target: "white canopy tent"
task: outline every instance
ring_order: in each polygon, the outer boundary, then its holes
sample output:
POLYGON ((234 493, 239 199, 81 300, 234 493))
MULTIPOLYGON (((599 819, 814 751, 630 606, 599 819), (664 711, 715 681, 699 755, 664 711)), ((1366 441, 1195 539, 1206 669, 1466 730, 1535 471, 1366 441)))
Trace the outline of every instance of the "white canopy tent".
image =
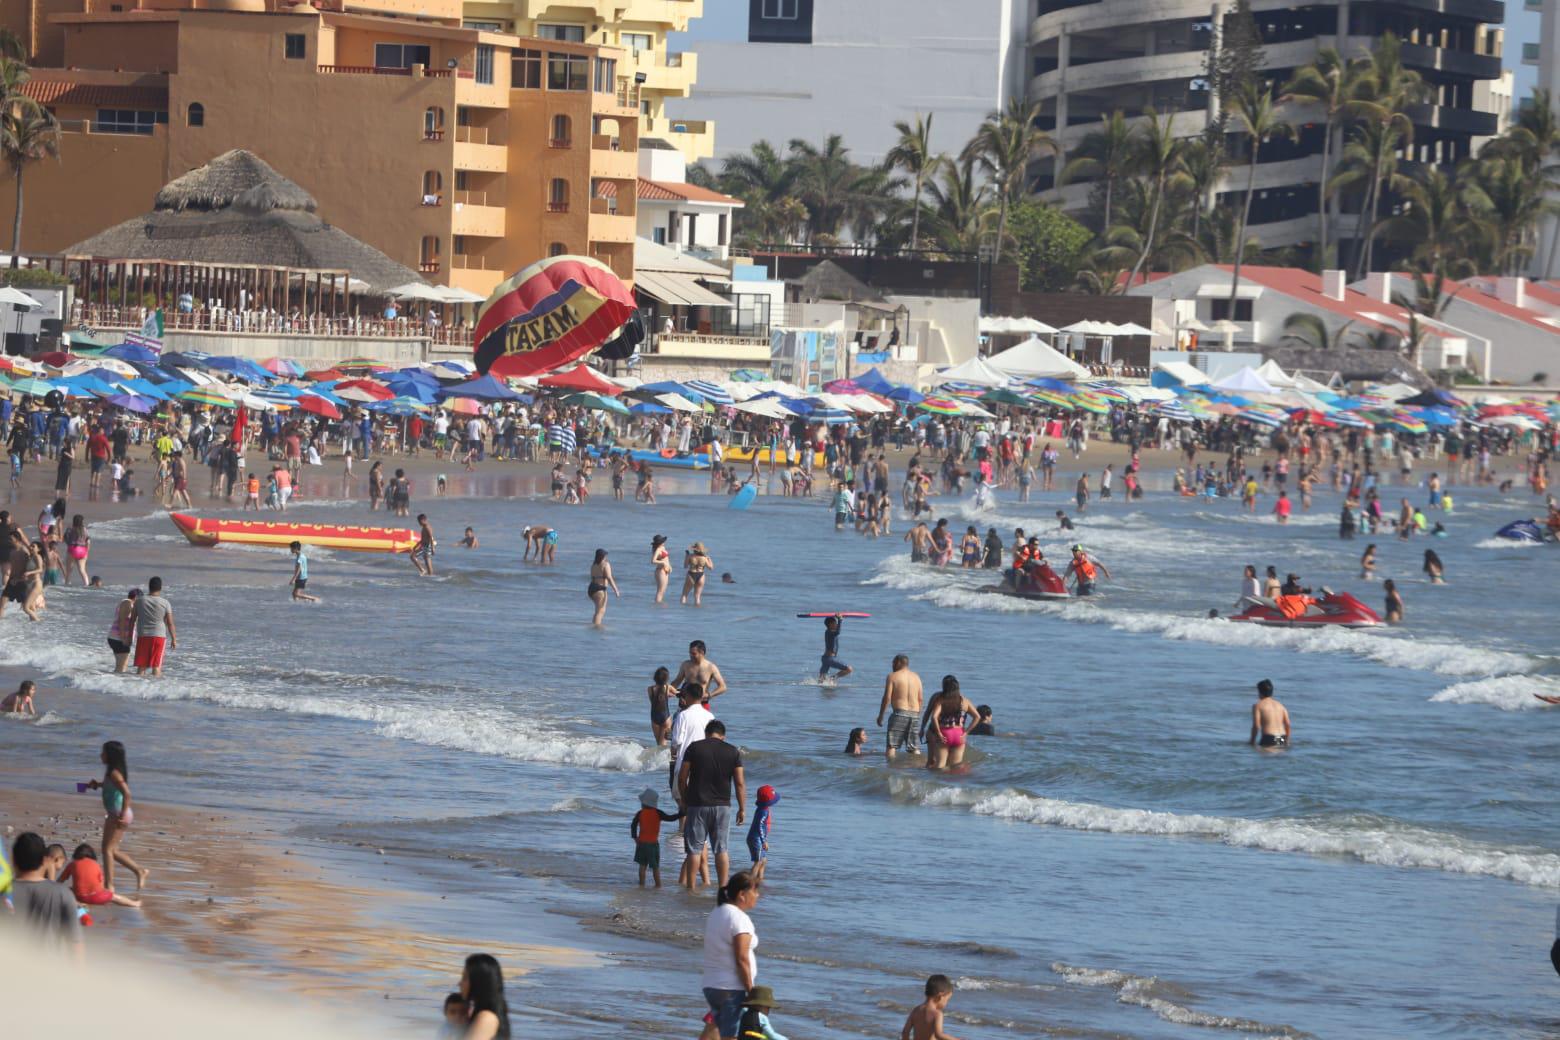
POLYGON ((770 398, 744 401, 734 405, 735 410, 764 417, 779 419, 789 419, 795 414, 776 399, 770 398))
POLYGON ((980 319, 979 330, 981 334, 1015 335, 1031 335, 1054 334, 1058 330, 1037 319, 1026 317, 987 316, 980 319))
POLYGON ((1089 371, 1037 338, 1032 338, 985 359, 990 367, 1015 378, 1031 378, 1046 377, 1063 379, 1088 377, 1089 371))
POLYGON ((1277 392, 1275 388, 1253 369, 1249 366, 1244 366, 1237 371, 1212 384, 1215 389, 1226 390, 1239 394, 1250 393, 1273 394, 1277 392))
POLYGON ((1209 381, 1206 374, 1188 363, 1179 361, 1158 362, 1155 366, 1155 370, 1163 372, 1180 384, 1187 387, 1206 385, 1209 381))
POLYGON ((1293 378, 1286 374, 1278 364, 1270 359, 1266 359, 1254 372, 1274 387, 1280 389, 1294 388, 1295 384, 1293 378))
POLYGON ((1008 376, 990 364, 984 359, 977 356, 934 375, 929 381, 932 386, 950 382, 957 382, 995 387, 1005 386, 1010 380, 1008 376))

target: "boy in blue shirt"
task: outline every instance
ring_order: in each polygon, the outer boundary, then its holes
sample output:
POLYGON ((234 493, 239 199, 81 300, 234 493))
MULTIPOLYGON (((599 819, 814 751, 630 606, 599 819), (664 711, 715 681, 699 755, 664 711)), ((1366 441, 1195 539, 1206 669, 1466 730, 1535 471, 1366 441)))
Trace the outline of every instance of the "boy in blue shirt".
POLYGON ((772 809, 779 799, 779 795, 771 785, 763 785, 757 792, 755 814, 746 839, 753 865, 751 872, 755 881, 761 884, 765 874, 772 809))

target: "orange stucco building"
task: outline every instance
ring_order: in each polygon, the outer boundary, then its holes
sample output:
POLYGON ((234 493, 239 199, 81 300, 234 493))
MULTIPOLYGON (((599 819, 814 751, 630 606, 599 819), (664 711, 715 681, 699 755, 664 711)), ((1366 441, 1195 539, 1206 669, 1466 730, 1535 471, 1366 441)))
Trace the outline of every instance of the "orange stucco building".
MULTIPOLYGON (((77 0, 65 11, 60 0, 7 0, 4 20, 35 52, 33 78, 27 89, 62 122, 61 162, 40 161, 26 170, 23 251, 53 253, 144 211, 160 185, 232 148, 248 149, 311 192, 331 221, 435 282, 486 293, 503 278, 540 257, 563 252, 595 256, 627 280, 632 277, 639 120, 638 87, 615 47, 528 38, 461 27, 461 0, 317 0, 307 4, 269 0, 77 0)), ((12 193, 0 191, 0 222, 12 219, 12 193)))

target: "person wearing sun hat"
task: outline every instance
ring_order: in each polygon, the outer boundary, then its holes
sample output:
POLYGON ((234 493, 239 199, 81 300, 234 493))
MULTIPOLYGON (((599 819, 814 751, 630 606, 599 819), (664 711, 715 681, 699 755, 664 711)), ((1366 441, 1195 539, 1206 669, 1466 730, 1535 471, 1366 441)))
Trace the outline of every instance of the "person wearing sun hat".
POLYGON ((638 866, 639 883, 641 887, 645 885, 647 870, 653 875, 655 887, 661 887, 660 872, 660 823, 681 820, 684 814, 669 815, 658 809, 658 792, 648 786, 639 796, 641 808, 631 819, 630 833, 635 843, 634 861, 638 866))
POLYGON ((767 1014, 775 1009, 775 1002, 771 988, 767 986, 754 986, 748 994, 744 1002, 744 1011, 740 1022, 738 1036, 739 1040, 788 1040, 785 1036, 774 1029, 767 1014))

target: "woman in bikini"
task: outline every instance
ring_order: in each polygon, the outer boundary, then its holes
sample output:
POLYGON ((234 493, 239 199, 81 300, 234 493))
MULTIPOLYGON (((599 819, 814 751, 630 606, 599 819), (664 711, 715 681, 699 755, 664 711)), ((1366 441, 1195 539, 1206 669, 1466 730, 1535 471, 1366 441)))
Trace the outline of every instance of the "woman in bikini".
POLYGON ((707 553, 701 542, 695 542, 685 555, 686 574, 680 602, 686 604, 691 591, 695 606, 702 606, 702 591, 707 572, 713 568, 713 560, 707 553))
POLYGON ((611 566, 607 559, 608 554, 606 549, 597 549, 590 571, 590 580, 587 592, 595 607, 592 624, 598 627, 602 625, 607 602, 607 593, 609 589, 616 595, 621 595, 612 574, 611 566))
POLYGON ((662 603, 668 586, 671 570, 670 555, 665 546, 667 540, 666 536, 658 534, 652 537, 652 565, 656 591, 654 600, 657 604, 662 603))
POLYGON ((927 768, 933 770, 962 764, 968 730, 978 716, 977 707, 962 694, 957 678, 949 674, 943 677, 941 691, 930 699, 923 713, 920 728, 922 741, 927 750, 927 768))
POLYGON ((982 543, 979 535, 974 525, 969 525, 961 541, 962 567, 966 569, 977 568, 982 564, 982 543))

